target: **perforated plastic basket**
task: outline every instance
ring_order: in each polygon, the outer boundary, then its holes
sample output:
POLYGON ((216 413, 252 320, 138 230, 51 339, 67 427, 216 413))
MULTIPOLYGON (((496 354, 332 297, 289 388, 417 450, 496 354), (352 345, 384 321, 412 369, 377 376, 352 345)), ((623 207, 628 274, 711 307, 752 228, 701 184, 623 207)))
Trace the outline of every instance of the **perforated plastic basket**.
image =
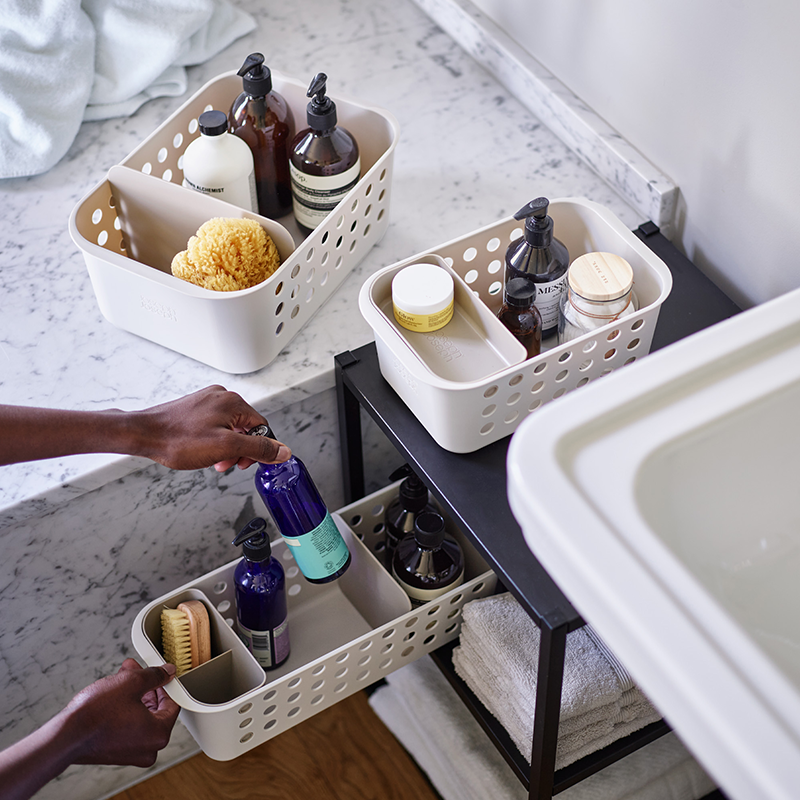
MULTIPOLYGON (((443 258, 495 314, 501 306, 505 251, 509 243, 523 234, 521 224, 510 217, 376 272, 365 281, 359 296, 360 311, 373 329, 381 373, 440 446, 454 453, 472 452, 513 433, 526 416, 544 404, 648 354, 661 306, 672 288, 672 277, 666 265, 607 208, 582 198, 554 199, 549 208, 556 236, 566 244, 571 259, 588 252, 612 252, 625 258, 632 266, 639 311, 518 364, 511 365, 481 379, 447 380, 419 359, 418 352, 435 352, 434 358, 461 359, 458 342, 449 338, 447 326, 431 334, 412 334, 431 337, 427 347, 412 349, 394 322, 385 295, 388 277, 404 266, 437 255, 443 258)), ((492 331, 486 331, 487 345, 492 341, 492 331)))
POLYGON ((464 584, 412 611, 409 599, 372 552, 380 554, 384 539, 383 521, 385 508, 397 494, 400 481, 338 511, 333 516, 352 553, 351 566, 339 580, 323 585, 310 584, 302 577, 283 541, 273 542, 273 552, 286 569, 291 656, 279 669, 265 673, 231 629, 235 618, 233 572, 239 558, 149 603, 136 617, 131 631, 134 648, 148 666, 164 664, 160 649, 160 614, 163 606, 175 607, 186 598, 203 599, 212 618, 212 661, 167 684, 166 691, 182 708, 181 719, 205 753, 216 760, 229 760, 238 756, 459 636, 464 603, 493 593, 497 579, 480 556, 449 521, 448 530, 462 545, 467 566, 464 584))
MULTIPOLYGON (((173 221, 193 191, 182 188, 181 156, 190 142, 199 135, 196 118, 207 108, 226 110, 241 90, 241 78, 231 71, 207 83, 122 162, 121 167, 148 175, 148 182, 133 184, 123 178, 102 181, 83 198, 72 212, 68 226, 73 240, 81 250, 103 315, 112 324, 228 373, 247 373, 269 365, 387 230, 394 152, 399 133, 397 122, 387 111, 334 95, 340 124, 350 130, 360 146, 362 179, 304 241, 292 220, 280 219, 295 235, 296 248, 269 279, 256 287, 234 292, 216 292, 196 287, 169 274, 170 257, 183 248, 201 222, 214 216, 259 217, 204 195, 190 198, 193 205, 201 207, 176 226, 173 221), (164 206, 166 190, 180 190, 167 220, 156 209, 164 206), (126 205, 136 206, 137 216, 126 216, 126 205), (158 257, 144 260, 155 248, 158 257)), ((307 101, 304 84, 273 71, 273 87, 286 98, 299 125, 304 120, 307 101)))

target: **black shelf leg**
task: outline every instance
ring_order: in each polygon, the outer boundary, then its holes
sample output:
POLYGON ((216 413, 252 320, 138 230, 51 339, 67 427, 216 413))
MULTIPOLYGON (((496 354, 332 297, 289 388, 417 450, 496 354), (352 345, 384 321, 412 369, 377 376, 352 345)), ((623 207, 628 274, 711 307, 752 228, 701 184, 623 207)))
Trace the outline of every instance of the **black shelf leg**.
POLYGON ((351 390, 345 385, 344 370, 359 360, 349 351, 335 356, 335 378, 339 427, 341 460, 344 489, 345 504, 349 504, 365 496, 365 488, 360 405, 358 400, 351 390))
POLYGON ((553 628, 545 625, 541 627, 541 634, 536 695, 536 706, 534 718, 529 800, 549 800, 553 794, 555 766, 567 632, 567 623, 553 628))

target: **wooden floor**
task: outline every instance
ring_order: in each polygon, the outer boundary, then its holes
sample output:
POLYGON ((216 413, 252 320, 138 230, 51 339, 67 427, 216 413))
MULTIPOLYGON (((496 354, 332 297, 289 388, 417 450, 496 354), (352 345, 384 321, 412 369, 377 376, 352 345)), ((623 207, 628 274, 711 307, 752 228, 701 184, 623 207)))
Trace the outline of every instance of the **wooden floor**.
POLYGON ((236 759, 226 762, 213 761, 201 753, 115 796, 112 800, 256 800, 414 800, 441 800, 414 762, 371 709, 363 692, 352 696, 236 759))

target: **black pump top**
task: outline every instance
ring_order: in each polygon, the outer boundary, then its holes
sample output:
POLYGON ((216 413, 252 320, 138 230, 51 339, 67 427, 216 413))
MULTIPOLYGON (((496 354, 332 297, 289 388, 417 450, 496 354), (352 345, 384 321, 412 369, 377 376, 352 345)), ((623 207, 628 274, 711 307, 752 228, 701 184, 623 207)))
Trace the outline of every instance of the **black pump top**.
POLYGON ((516 220, 525 219, 525 239, 531 246, 539 248, 549 247, 553 238, 553 219, 546 214, 550 203, 546 197, 540 197, 533 200, 513 215, 516 220))
POLYGON ((399 497, 402 507, 406 510, 416 513, 420 511, 427 505, 429 497, 428 489, 408 464, 404 464, 390 475, 391 480, 397 480, 405 476, 399 488, 399 497))
POLYGON ((264 65, 264 56, 260 53, 251 53, 245 60, 237 74, 243 77, 243 85, 244 91, 253 96, 258 97, 262 97, 268 94, 272 89, 272 81, 270 69, 264 65))
POLYGON ((202 113, 198 119, 199 129, 201 133, 207 136, 214 136, 221 135, 227 132, 228 128, 228 121, 227 116, 223 111, 215 110, 209 110, 202 113))
POLYGON ((518 277, 510 279, 505 288, 505 301, 508 306, 516 308, 528 308, 533 304, 537 290, 536 284, 531 280, 524 277, 518 277))
POLYGON ((323 73, 318 73, 311 82, 307 92, 307 96, 313 98, 307 106, 307 123, 312 130, 319 132, 331 130, 336 127, 337 121, 336 105, 326 94, 327 75, 323 73))
POLYGON ((262 518, 254 518, 238 533, 232 543, 236 546, 242 546, 244 557, 253 562, 260 562, 268 560, 271 556, 271 544, 266 529, 266 521, 262 518))
POLYGON ((419 515, 415 520, 414 535, 417 542, 420 546, 432 549, 439 547, 443 542, 445 538, 445 523, 443 517, 439 514, 435 512, 426 512, 419 515))

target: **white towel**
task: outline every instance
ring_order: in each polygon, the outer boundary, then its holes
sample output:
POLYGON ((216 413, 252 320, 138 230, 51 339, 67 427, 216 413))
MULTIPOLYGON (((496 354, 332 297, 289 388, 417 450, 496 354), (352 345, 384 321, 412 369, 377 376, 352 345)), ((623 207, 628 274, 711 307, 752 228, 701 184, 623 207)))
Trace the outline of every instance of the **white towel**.
MULTIPOLYGON (((387 676, 388 685, 377 690, 370 698, 372 708, 427 774, 433 785, 445 800, 526 800, 527 792, 431 660, 425 657, 387 676)), ((559 800, 698 800, 714 789, 714 784, 673 733, 668 734, 558 795, 559 800)))
POLYGON ((82 120, 96 120, 131 114, 150 98, 183 94, 188 87, 185 66, 202 63, 256 27, 254 18, 222 0, 18 0, 5 0, 0 18, 0 178, 34 175, 48 170, 62 158, 76 136, 82 120))
MULTIPOLYGON (((465 605, 459 646, 454 649, 453 662, 456 671, 483 704, 503 726, 524 756, 530 760, 536 697, 540 630, 509 593, 473 601, 465 605)), ((659 719, 660 715, 633 682, 628 673, 587 626, 567 635, 556 767, 560 769, 659 719)))

